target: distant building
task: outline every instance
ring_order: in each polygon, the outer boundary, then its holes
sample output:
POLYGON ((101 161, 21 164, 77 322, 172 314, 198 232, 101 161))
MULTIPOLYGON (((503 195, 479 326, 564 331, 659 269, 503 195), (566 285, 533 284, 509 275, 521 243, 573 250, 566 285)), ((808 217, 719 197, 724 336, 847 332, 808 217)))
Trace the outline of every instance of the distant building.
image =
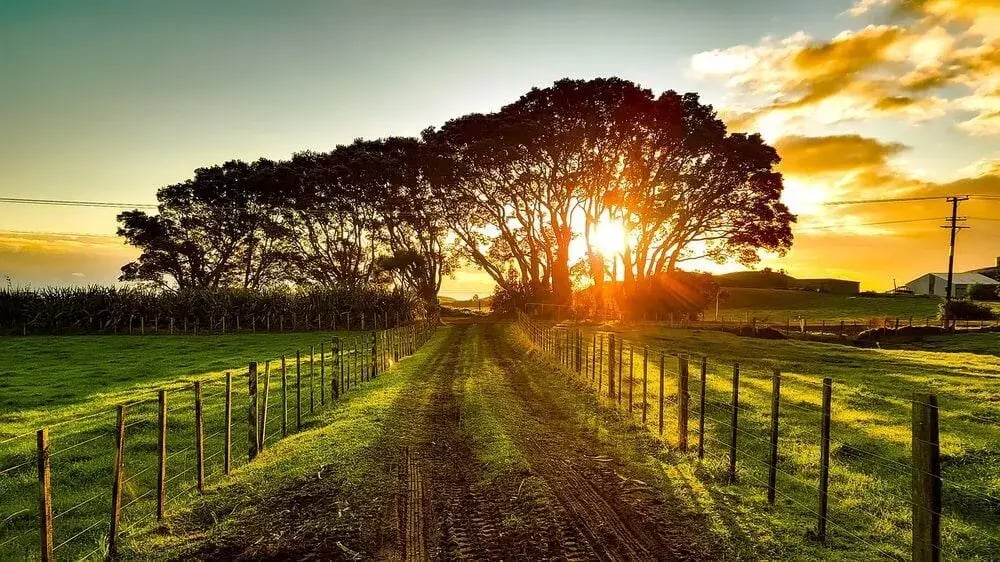
POLYGON ((995 280, 1000 281, 1000 257, 996 257, 996 266, 977 269, 971 271, 968 273, 977 273, 991 278, 995 280))
MULTIPOLYGON (((928 273, 905 284, 917 295, 931 295, 945 297, 947 293, 948 273, 928 273)), ((973 285, 1000 285, 998 281, 979 273, 954 273, 952 278, 953 282, 952 296, 956 298, 964 298, 973 285)))

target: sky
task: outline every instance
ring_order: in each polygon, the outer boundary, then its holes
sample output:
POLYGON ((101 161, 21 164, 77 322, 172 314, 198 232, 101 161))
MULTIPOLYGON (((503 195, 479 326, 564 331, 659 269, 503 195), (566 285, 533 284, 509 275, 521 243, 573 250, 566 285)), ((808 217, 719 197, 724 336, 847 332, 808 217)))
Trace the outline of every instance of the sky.
MULTIPOLYGON (((623 77, 655 90, 695 91, 715 107, 734 131, 760 132, 781 153, 787 203, 798 216, 793 248, 786 256, 766 256, 762 264, 802 277, 841 277, 860 280, 865 288, 880 290, 947 267, 948 233, 940 227, 950 206, 943 200, 856 205, 825 205, 834 201, 961 194, 1000 195, 1000 0, 967 0, 715 1, 374 1, 46 1, 3 0, 0 4, 0 197, 154 203, 157 188, 188 179, 195 168, 232 159, 285 158, 301 150, 325 151, 359 137, 411 135, 466 113, 495 110, 532 88, 563 78, 623 77)), ((31 286, 110 283, 137 253, 114 238, 116 210, 0 204, 0 281, 31 286)), ((1000 200, 972 199, 959 207, 970 229, 960 232, 955 266, 959 271, 992 265, 1000 254, 1000 200)), ((443 295, 490 294, 494 284, 482 273, 466 267, 444 283, 443 295)), ((734 264, 701 266, 721 270, 740 269, 734 264)))

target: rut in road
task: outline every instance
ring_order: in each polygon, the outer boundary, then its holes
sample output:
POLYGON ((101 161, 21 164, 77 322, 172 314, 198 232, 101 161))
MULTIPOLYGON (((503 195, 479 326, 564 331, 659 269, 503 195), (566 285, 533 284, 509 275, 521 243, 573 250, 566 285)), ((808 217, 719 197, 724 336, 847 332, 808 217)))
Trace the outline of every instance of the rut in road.
MULTIPOLYGON (((599 458, 590 437, 572 425, 553 398, 533 389, 529 376, 559 376, 539 370, 539 364, 525 360, 525 352, 512 344, 498 326, 475 325, 451 327, 458 332, 445 357, 435 363, 427 374, 428 400, 415 400, 400 410, 397 422, 403 438, 396 446, 400 453, 401 496, 397 501, 399 547, 405 559, 472 559, 663 560, 693 557, 677 547, 686 543, 659 514, 664 506, 630 487, 610 466, 610 459, 599 458), (465 384, 488 362, 498 366, 517 398, 519 410, 511 413, 505 430, 530 467, 526 473, 507 478, 488 479, 461 418, 465 384)), ((383 558, 398 558, 400 553, 382 551, 383 558)))
POLYGON ((529 381, 530 376, 566 376, 556 373, 540 373, 531 361, 525 361, 525 352, 515 347, 495 326, 488 337, 490 359, 500 364, 526 413, 518 427, 517 438, 532 467, 564 508, 570 519, 563 524, 571 525, 585 536, 599 558, 613 560, 667 560, 693 557, 679 546, 687 543, 678 531, 673 533, 670 523, 662 517, 663 508, 652 496, 630 488, 629 479, 620 477, 613 468, 612 460, 597 454, 592 437, 575 430, 564 409, 529 381))
MULTIPOLYGON (((386 445, 398 452, 397 466, 406 468, 400 471, 400 489, 406 491, 396 500, 401 556, 406 560, 435 559, 501 559, 504 555, 505 545, 496 523, 502 519, 502 507, 496 500, 496 496, 480 484, 482 480, 479 463, 461 426, 462 385, 472 366, 460 356, 468 348, 472 326, 453 326, 446 353, 433 362, 421 381, 425 389, 414 388, 414 398, 397 409, 395 422, 389 432, 395 442, 386 445)), ((382 550, 380 558, 399 558, 400 552, 382 550)))

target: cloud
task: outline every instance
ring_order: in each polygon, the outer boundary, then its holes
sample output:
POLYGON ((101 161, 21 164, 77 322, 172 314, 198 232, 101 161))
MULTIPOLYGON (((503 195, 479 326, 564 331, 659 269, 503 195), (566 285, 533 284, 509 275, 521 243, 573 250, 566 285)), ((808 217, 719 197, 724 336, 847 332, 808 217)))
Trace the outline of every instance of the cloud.
MULTIPOLYGON (((909 148, 904 145, 852 134, 823 136, 788 136, 777 139, 774 145, 782 159, 778 169, 785 175, 784 201, 801 219, 794 229, 798 238, 828 238, 832 236, 913 236, 933 238, 937 225, 949 211, 944 197, 951 195, 992 195, 1000 197, 1000 160, 988 159, 967 166, 955 180, 940 182, 923 179, 896 165, 894 158, 909 148), (939 199, 851 205, 829 205, 837 202, 877 199, 934 197, 939 199)), ((975 198, 963 204, 970 216, 995 217, 1000 209, 1000 201, 975 198)), ((978 224, 977 238, 988 233, 1000 235, 1000 222, 978 224)))
POLYGON ((732 128, 759 130, 768 138, 812 124, 828 124, 883 118, 898 118, 917 124, 953 113, 959 115, 959 129, 975 135, 1000 134, 1000 2, 993 0, 954 1, 950 0, 861 0, 848 13, 862 17, 881 5, 894 15, 885 23, 843 31, 828 39, 816 39, 802 30, 785 38, 765 37, 756 45, 740 45, 698 53, 691 58, 691 68, 701 76, 723 80, 741 101, 740 107, 730 108, 732 128))
POLYGON ((985 158, 972 163, 959 171, 959 177, 977 177, 993 175, 1000 176, 1000 158, 985 158))
POLYGON ((889 158, 905 150, 907 146, 897 143, 886 143, 873 138, 853 134, 816 137, 796 136, 781 137, 774 145, 782 159, 780 166, 781 171, 787 174, 806 176, 859 170, 867 168, 881 168, 887 166, 889 158))
POLYGON ((7 232, 0 231, 0 280, 9 276, 14 285, 46 286, 50 285, 65 286, 88 284, 108 284, 116 282, 120 267, 137 257, 138 251, 123 245, 119 238, 112 236, 94 236, 7 232))

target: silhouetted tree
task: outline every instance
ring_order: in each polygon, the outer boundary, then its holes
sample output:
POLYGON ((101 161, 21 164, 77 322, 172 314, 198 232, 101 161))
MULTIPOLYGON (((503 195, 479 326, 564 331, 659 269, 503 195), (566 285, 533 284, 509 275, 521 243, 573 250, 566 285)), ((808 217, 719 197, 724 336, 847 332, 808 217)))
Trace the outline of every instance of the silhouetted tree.
POLYGON ((544 206, 536 191, 524 178, 528 156, 531 123, 502 114, 472 114, 450 121, 438 130, 427 129, 422 136, 434 156, 442 164, 433 175, 434 195, 442 201, 442 213, 448 225, 460 241, 465 255, 492 277, 501 288, 523 290, 526 286, 541 291, 550 287, 554 242, 544 206), (516 271, 514 276, 508 275, 511 267, 516 271))
POLYGON ((779 160, 775 151, 755 135, 730 135, 711 107, 700 103, 697 95, 669 91, 658 96, 626 80, 615 79, 561 80, 549 88, 531 90, 517 101, 490 115, 473 114, 447 122, 440 130, 427 130, 423 136, 434 152, 452 163, 450 172, 438 177, 438 193, 451 203, 445 207, 449 224, 464 244, 469 257, 507 291, 535 286, 538 293, 551 290, 553 301, 567 305, 571 301, 570 246, 575 235, 582 230, 595 285, 603 285, 605 260, 591 243, 596 227, 605 220, 621 222, 627 231, 622 257, 626 291, 657 273, 674 271, 681 262, 697 258, 734 259, 747 265, 757 261, 760 249, 783 253, 790 245, 792 216, 780 201, 783 180, 773 169, 779 160), (521 273, 514 279, 506 274, 510 264, 521 273))
POLYGON ((186 288, 212 288, 226 286, 257 288, 267 285, 276 275, 275 267, 282 257, 276 243, 281 234, 274 221, 275 194, 271 180, 276 164, 268 159, 251 163, 231 161, 222 165, 196 169, 192 179, 160 189, 157 194, 159 212, 155 215, 136 210, 123 212, 118 217, 118 233, 130 245, 140 248, 142 252, 136 261, 123 266, 120 280, 144 282, 163 287, 186 288))
POLYGON ((443 277, 456 267, 456 249, 491 276, 506 296, 504 302, 552 301, 558 304, 572 304, 572 279, 580 273, 580 263, 571 271, 571 245, 582 234, 587 250, 585 264, 596 286, 594 299, 603 299, 606 263, 593 240, 598 225, 609 220, 625 228, 622 294, 637 293, 634 302, 649 301, 680 264, 697 258, 755 264, 762 250, 782 253, 790 247, 793 216, 781 202, 782 178, 774 169, 780 158, 758 135, 730 134, 711 106, 702 104, 697 95, 669 91, 658 94, 616 77, 590 80, 561 80, 546 88, 535 88, 495 113, 466 115, 424 132, 421 139, 359 140, 326 153, 300 152, 287 161, 234 162, 196 170, 193 179, 159 190, 159 214, 130 211, 119 215, 119 234, 143 251, 138 260, 123 267, 122 279, 183 288, 233 286, 257 288, 284 283, 340 288, 397 286, 433 305, 443 277))

